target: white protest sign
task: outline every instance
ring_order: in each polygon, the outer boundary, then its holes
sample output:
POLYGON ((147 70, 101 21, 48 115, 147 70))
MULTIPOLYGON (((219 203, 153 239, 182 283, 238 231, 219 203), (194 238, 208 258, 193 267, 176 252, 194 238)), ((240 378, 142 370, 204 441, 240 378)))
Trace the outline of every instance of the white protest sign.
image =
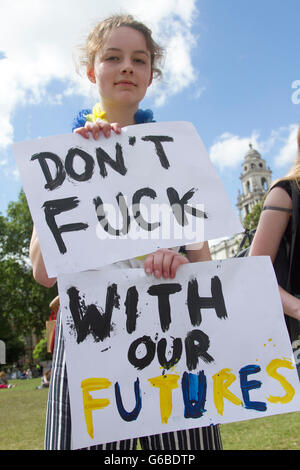
POLYGON ((161 248, 172 247, 220 237, 243 231, 242 227, 230 203, 222 183, 209 159, 201 139, 190 122, 142 124, 123 128, 121 136, 113 135, 108 139, 87 140, 78 135, 71 134, 18 143, 13 147, 31 213, 38 235, 48 275, 52 277, 59 273, 74 272, 97 268, 122 260, 146 254, 161 248))
POLYGON ((98 271, 61 275, 58 280, 65 341, 74 448, 78 448, 146 435, 261 417, 300 410, 300 385, 291 346, 285 324, 274 272, 269 257, 245 258, 181 265, 174 280, 161 280, 146 276, 141 269, 122 270, 102 269, 98 271))

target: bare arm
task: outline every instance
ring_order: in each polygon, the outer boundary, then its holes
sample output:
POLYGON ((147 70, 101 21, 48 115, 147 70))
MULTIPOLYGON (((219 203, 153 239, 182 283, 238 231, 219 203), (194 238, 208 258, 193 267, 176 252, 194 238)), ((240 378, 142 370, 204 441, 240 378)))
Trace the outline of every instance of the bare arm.
POLYGON ((29 252, 33 270, 33 275, 35 280, 40 284, 44 286, 49 288, 53 286, 56 282, 56 278, 49 278, 47 273, 41 251, 39 242, 38 240, 36 231, 34 226, 30 244, 30 248, 29 252))
MULTIPOLYGON (((290 216, 288 212, 273 210, 266 210, 261 213, 261 215, 254 239, 251 246, 250 252, 250 256, 260 256, 264 255, 269 256, 274 263, 281 240, 284 234, 288 224, 290 216)), ((270 206, 291 209, 292 205, 291 199, 287 193, 282 188, 276 187, 268 194, 264 206, 270 206)), ((300 300, 290 294, 279 286, 279 287, 284 313, 300 320, 300 300)))
MULTIPOLYGON (((286 211, 266 210, 261 213, 259 222, 254 239, 251 246, 250 252, 250 256, 270 255, 272 262, 275 260, 281 240, 287 227, 290 216, 286 211)), ((291 199, 283 189, 276 187, 267 196, 264 206, 270 206, 290 209, 292 205, 291 199)))
POLYGON ((200 243, 186 246, 188 260, 193 263, 194 262, 207 261, 211 260, 211 257, 208 242, 202 242, 204 243, 200 243))

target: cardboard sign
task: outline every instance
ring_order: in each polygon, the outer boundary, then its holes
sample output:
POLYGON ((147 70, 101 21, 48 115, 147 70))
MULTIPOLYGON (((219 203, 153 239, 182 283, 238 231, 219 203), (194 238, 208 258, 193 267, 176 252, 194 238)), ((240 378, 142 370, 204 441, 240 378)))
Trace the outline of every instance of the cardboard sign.
POLYGON ((113 135, 109 139, 87 140, 78 135, 63 135, 14 144, 14 151, 32 216, 38 235, 48 275, 53 277, 60 273, 77 272, 101 267, 119 261, 147 254, 158 249, 190 244, 237 233, 243 230, 221 182, 193 125, 188 122, 138 124, 122 129, 121 136, 113 135))
POLYGON ((269 257, 252 257, 244 259, 234 259, 181 265, 174 280, 158 280, 151 276, 147 277, 142 269, 104 269, 70 275, 65 273, 59 277, 59 293, 61 302, 72 418, 73 445, 77 448, 146 435, 261 417, 300 410, 300 386, 292 350, 285 324, 274 272, 269 257))

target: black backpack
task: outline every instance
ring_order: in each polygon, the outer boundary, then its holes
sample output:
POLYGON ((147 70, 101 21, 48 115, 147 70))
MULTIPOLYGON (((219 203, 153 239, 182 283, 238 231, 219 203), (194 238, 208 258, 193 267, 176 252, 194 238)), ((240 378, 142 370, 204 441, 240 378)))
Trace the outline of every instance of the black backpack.
POLYGON ((245 257, 249 255, 250 248, 256 231, 256 229, 248 230, 250 229, 245 229, 244 234, 239 246, 238 251, 234 257, 245 257), (246 241, 250 242, 249 243, 248 247, 244 248, 246 241))

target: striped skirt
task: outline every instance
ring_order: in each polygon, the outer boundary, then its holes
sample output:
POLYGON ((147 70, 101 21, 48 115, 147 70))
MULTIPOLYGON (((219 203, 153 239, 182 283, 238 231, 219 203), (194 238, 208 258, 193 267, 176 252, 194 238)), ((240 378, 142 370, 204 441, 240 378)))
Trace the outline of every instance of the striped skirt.
MULTIPOLYGON (((47 408, 45 435, 45 450, 72 450, 71 419, 70 406, 64 344, 61 317, 59 313, 57 321, 55 344, 52 366, 47 408)), ((218 450, 222 449, 220 434, 218 426, 205 427, 166 433, 142 437, 139 438, 140 448, 143 450, 218 450)), ((89 450, 137 450, 138 439, 129 439, 121 441, 89 447, 89 450)))

